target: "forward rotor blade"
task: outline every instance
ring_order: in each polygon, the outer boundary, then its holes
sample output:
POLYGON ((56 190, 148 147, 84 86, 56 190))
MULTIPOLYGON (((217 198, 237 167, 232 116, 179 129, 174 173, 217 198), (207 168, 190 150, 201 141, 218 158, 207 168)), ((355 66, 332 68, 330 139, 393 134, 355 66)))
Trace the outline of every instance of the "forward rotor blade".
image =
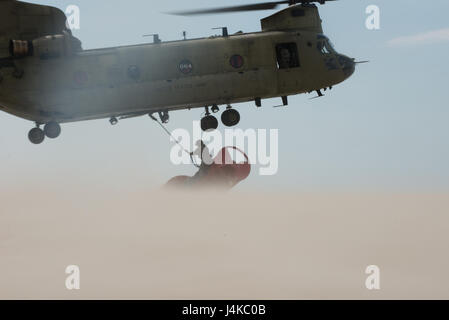
POLYGON ((279 1, 275 2, 269 2, 256 4, 226 7, 207 9, 199 10, 185 11, 167 12, 170 14, 174 15, 189 16, 193 15, 214 14, 222 13, 237 12, 251 11, 266 10, 276 9, 275 8, 282 4, 289 4, 289 1, 279 1))

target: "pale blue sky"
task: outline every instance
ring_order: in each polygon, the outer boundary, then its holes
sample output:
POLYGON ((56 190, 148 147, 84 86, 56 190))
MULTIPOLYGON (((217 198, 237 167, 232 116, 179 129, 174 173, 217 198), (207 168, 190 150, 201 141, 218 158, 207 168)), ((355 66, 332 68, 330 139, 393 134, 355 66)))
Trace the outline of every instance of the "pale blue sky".
MULTIPOLYGON (((449 191, 449 113, 448 109, 449 47, 448 24, 449 0, 426 1, 404 0, 387 1, 341 0, 320 7, 324 31, 338 51, 360 60, 371 60, 369 64, 358 65, 355 74, 321 99, 309 100, 309 95, 291 96, 289 108, 271 108, 280 102, 276 100, 264 101, 264 108, 256 109, 252 103, 236 105, 242 116, 240 128, 278 128, 280 144, 279 156, 280 168, 277 175, 268 177, 253 175, 241 185, 240 189, 350 190, 449 191), (381 30, 370 31, 365 28, 365 7, 371 4, 380 6, 381 30), (389 41, 402 37, 414 36, 421 33, 426 33, 415 40, 389 41)), ((33 123, 0 112, 0 188, 25 185, 45 186, 59 184, 65 187, 82 184, 90 188, 101 189, 105 187, 124 188, 153 187, 162 184, 172 176, 178 174, 192 174, 195 169, 190 166, 173 166, 169 159, 170 143, 166 135, 147 117, 125 120, 112 128, 107 120, 65 124, 60 138, 35 147, 27 141, 27 133, 33 123)), ((51 4, 63 9, 70 4, 77 4, 81 10, 81 30, 73 33, 82 40, 85 49, 139 43, 150 41, 142 34, 159 33, 163 40, 180 39, 184 29, 190 38, 216 34, 212 27, 227 26, 231 33, 241 30, 247 32, 260 30, 260 19, 275 11, 266 11, 185 18, 161 14, 165 11, 250 3, 258 1, 211 1, 164 1, 72 0, 68 1, 31 1, 36 3, 51 4)), ((169 128, 192 128, 192 120, 198 120, 201 110, 172 112, 169 128)))

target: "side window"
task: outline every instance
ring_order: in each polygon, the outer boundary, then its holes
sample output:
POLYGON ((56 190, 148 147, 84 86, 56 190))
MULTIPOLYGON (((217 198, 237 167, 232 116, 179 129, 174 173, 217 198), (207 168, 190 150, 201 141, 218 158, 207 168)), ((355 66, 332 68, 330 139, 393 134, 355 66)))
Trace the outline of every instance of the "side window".
POLYGON ((295 43, 283 43, 277 45, 276 48, 277 63, 278 69, 282 69, 295 68, 300 67, 300 63, 298 53, 297 44, 295 43))

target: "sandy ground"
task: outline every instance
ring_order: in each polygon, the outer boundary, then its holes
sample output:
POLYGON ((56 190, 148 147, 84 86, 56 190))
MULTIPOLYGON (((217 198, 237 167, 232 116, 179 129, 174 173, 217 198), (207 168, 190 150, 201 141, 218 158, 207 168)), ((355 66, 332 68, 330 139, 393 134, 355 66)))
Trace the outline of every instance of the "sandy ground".
POLYGON ((150 299, 332 299, 449 298, 449 194, 307 194, 303 193, 275 194, 270 193, 252 194, 237 193, 198 195, 129 190, 125 192, 95 191, 91 189, 67 190, 63 186, 58 190, 2 190, 0 213, 0 299, 26 298, 87 299, 99 298, 150 299), (69 291, 65 286, 65 267, 73 264, 80 266, 81 289, 69 291), (365 267, 376 264, 380 269, 380 290, 367 290, 365 286, 365 267))

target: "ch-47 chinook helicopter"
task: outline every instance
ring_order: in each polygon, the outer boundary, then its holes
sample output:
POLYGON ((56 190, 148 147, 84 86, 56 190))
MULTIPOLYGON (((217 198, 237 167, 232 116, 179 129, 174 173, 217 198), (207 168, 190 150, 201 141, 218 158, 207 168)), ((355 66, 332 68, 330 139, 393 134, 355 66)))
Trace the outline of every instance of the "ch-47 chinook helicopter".
POLYGON ((228 34, 227 28, 223 28, 223 35, 206 38, 163 42, 155 35, 153 43, 82 51, 81 42, 73 36, 67 27, 65 14, 57 8, 11 0, 0 0, 0 110, 34 122, 36 126, 30 130, 28 137, 33 144, 41 144, 46 137, 55 139, 60 135, 62 123, 105 118, 115 125, 119 119, 158 113, 162 123, 169 121, 168 111, 205 107, 205 115, 201 120, 202 130, 217 129, 218 119, 212 114, 219 111, 219 106, 226 106, 220 118, 225 126, 236 126, 240 120, 240 115, 230 104, 252 101, 260 108, 263 99, 281 97, 284 106, 288 104, 288 96, 303 93, 317 92, 319 97, 323 95, 321 90, 329 88, 347 79, 354 71, 356 62, 351 58, 336 52, 329 40, 323 33, 318 9, 313 1, 324 5, 325 1, 291 0, 232 7, 173 13, 187 15, 274 9, 280 5, 289 5, 282 10, 261 20, 261 32, 228 34))

